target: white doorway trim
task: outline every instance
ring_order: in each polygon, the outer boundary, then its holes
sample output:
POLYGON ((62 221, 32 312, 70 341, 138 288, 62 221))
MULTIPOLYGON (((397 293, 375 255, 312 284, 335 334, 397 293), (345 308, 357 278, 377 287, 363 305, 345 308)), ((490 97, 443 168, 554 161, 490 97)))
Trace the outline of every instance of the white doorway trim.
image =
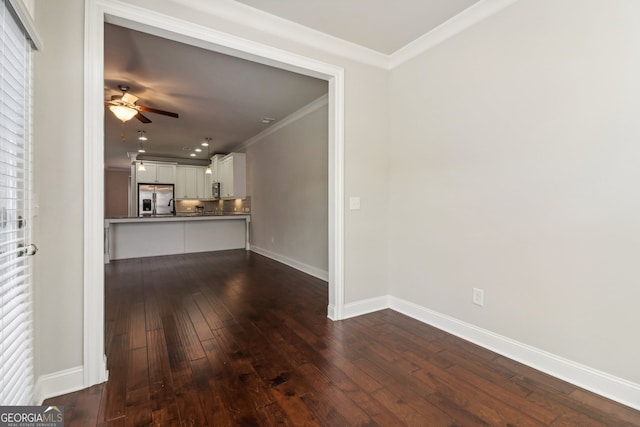
POLYGON ((329 260, 329 296, 328 317, 335 321, 343 318, 344 298, 344 71, 341 67, 279 49, 161 14, 151 10, 113 0, 85 0, 85 61, 84 84, 85 107, 84 136, 84 381, 85 387, 105 381, 107 377, 104 343, 104 173, 104 132, 103 81, 104 23, 108 22, 200 47, 311 76, 328 81, 329 137, 328 145, 329 155, 329 230, 328 234, 329 260))

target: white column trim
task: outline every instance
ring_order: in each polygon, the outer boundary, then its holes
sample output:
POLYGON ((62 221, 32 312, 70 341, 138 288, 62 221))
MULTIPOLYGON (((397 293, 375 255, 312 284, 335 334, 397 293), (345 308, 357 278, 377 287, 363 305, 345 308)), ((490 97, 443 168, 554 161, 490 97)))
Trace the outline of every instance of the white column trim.
POLYGON ((83 276, 84 282, 83 381, 86 387, 106 381, 108 377, 104 347, 104 229, 103 225, 104 209, 104 139, 103 116, 104 112, 103 101, 103 13, 93 0, 85 0, 84 90, 84 229, 84 265, 83 276))

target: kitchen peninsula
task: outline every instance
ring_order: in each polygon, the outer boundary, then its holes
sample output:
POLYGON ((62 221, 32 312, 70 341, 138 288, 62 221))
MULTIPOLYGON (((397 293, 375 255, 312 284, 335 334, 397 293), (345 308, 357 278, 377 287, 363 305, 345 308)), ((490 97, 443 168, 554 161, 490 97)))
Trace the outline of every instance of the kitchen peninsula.
POLYGON ((108 263, 112 260, 178 254, 234 249, 244 249, 249 250, 249 232, 250 214, 179 214, 137 217, 106 218, 104 222, 105 244, 104 262, 108 263))

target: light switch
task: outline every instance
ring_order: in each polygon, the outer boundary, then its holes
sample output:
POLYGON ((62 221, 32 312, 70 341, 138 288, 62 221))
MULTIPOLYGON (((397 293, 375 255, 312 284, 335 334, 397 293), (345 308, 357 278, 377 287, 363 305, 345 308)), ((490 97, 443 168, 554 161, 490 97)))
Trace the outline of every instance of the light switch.
POLYGON ((360 197, 350 197, 349 202, 349 206, 350 210, 360 210, 361 206, 361 202, 360 197))

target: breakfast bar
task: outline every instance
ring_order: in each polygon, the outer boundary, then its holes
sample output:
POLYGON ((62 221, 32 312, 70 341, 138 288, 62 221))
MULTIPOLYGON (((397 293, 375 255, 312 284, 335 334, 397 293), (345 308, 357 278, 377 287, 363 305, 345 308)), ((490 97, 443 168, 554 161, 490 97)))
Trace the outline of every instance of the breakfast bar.
POLYGON ((113 260, 211 251, 233 249, 250 249, 249 238, 249 232, 250 214, 227 214, 179 215, 132 217, 106 218, 104 222, 104 260, 105 264, 113 260))

